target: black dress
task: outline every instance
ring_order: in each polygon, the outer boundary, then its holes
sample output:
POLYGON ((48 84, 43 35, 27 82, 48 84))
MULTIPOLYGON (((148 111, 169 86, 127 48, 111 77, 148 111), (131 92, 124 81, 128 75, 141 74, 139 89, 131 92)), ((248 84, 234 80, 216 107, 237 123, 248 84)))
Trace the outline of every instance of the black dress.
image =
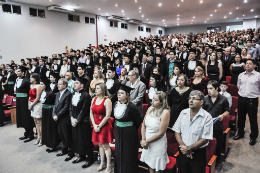
POLYGON ((209 78, 203 78, 200 83, 194 84, 193 81, 194 81, 193 76, 190 80, 190 88, 193 90, 197 90, 201 91, 204 95, 207 93, 207 84, 209 80, 207 79, 209 78))
POLYGON ((111 79, 107 79, 106 83, 110 96, 110 98, 113 105, 118 99, 117 96, 118 89, 119 91, 120 82, 119 82, 117 77, 115 76, 111 79))
POLYGON ((232 76, 231 77, 231 84, 237 85, 237 82, 239 74, 245 71, 244 68, 243 63, 239 64, 240 65, 233 64, 231 72, 232 76))
POLYGON ((208 77, 210 80, 214 80, 219 81, 219 70, 218 65, 212 65, 208 64, 207 67, 207 71, 208 77))
MULTIPOLYGON (((7 77, 5 76, 4 75, 0 81, 0 86, 1 87, 2 85, 1 84, 4 83, 6 83, 7 77)), ((8 94, 8 90, 7 92, 8 88, 7 86, 9 85, 5 84, 7 85, 3 85, 4 89, 4 91, 3 89, 4 94, 8 94)), ((1 88, 1 89, 2 89, 3 88, 1 88)))
POLYGON ((87 154, 89 158, 93 156, 93 154, 92 131, 91 126, 89 119, 90 114, 91 98, 89 94, 88 94, 84 89, 79 92, 74 92, 72 96, 72 100, 70 106, 70 117, 76 118, 78 122, 76 126, 77 127, 72 127, 72 134, 73 148, 74 152, 80 154, 78 155, 85 157, 87 154))
POLYGON ((168 104, 170 108, 171 106, 170 119, 169 127, 172 128, 176 121, 179 116, 180 112, 184 109, 185 109, 189 107, 188 100, 190 92, 192 91, 190 87, 188 90, 181 94, 174 88, 171 92, 168 99, 168 104))
MULTIPOLYGON (((47 146, 49 148, 54 148, 58 146, 60 142, 60 138, 59 136, 57 123, 54 120, 52 116, 53 108, 54 103, 55 105, 55 101, 56 95, 51 91, 50 91, 46 93, 45 100, 42 100, 41 98, 42 104, 42 144, 47 146)), ((44 94, 44 92, 41 93, 44 94)))
POLYGON ((29 93, 30 87, 30 82, 28 78, 24 77, 23 76, 20 80, 19 78, 16 84, 16 112, 17 128, 21 127, 27 129, 33 129, 35 125, 33 118, 31 116, 31 112, 28 108, 29 93), (22 78, 22 82, 20 82, 21 80, 22 78))
POLYGON ((14 88, 17 76, 15 72, 12 72, 9 77, 8 79, 7 88, 8 88, 7 91, 9 96, 14 96, 14 88))
POLYGON ((137 173, 138 171, 138 150, 139 146, 138 129, 142 121, 141 116, 139 112, 137 107, 131 101, 128 105, 124 104, 120 104, 120 102, 116 102, 111 115, 115 117, 116 123, 115 128, 114 126, 115 132, 115 157, 114 172, 117 173, 137 173), (124 124, 128 124, 129 125, 124 125, 124 124))

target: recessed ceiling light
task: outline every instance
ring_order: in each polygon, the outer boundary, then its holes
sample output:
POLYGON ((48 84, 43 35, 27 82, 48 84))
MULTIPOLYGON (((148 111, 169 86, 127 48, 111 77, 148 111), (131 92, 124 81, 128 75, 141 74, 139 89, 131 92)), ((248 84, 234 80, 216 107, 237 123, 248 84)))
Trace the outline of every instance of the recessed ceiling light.
POLYGON ((148 19, 147 18, 147 20, 148 20, 148 19))
POLYGON ((150 21, 149 23, 151 23, 150 21))
POLYGON ((244 3, 247 3, 249 1, 245 0, 244 1, 244 3))
POLYGON ((141 16, 144 17, 144 15, 141 16))
POLYGON ((178 23, 177 25, 179 25, 178 23))
POLYGON ((229 12, 229 14, 232 14, 232 12, 229 12))
POLYGON ((192 17, 195 18, 195 16, 192 17))
POLYGON ((142 9, 142 7, 139 7, 139 9, 142 9))
POLYGON ((200 3, 203 3, 203 1, 201 0, 200 3))
POLYGON ((226 16, 223 17, 226 18, 226 16))
POLYGON ((166 24, 165 26, 167 26, 166 24))
POLYGON ((119 5, 115 4, 116 7, 119 5))
POLYGON ((128 17, 127 19, 129 19, 128 17))
POLYGON ((179 15, 180 14, 176 15, 179 16, 179 15))
POLYGON ((254 16, 257 17, 259 16, 254 16))
POLYGON ((239 9, 239 7, 238 7, 235 9, 239 9))
POLYGON ((176 19, 179 20, 179 18, 176 19))
POLYGON ((164 22, 166 20, 163 19, 162 21, 164 22))
POLYGON ((134 1, 137 2, 137 0, 134 1))
POLYGON ((121 11, 124 12, 124 10, 121 11))
POLYGON ((211 18, 213 15, 214 14, 210 14, 211 18))
POLYGON ((253 10, 255 9, 251 9, 251 12, 255 11, 253 10))
POLYGON ((217 10, 214 11, 217 12, 217 10))
POLYGON ((141 13, 141 11, 138 12, 141 13))
POLYGON ((206 21, 205 22, 206 24, 206 21))
POLYGON ((53 0, 49 0, 51 1, 53 0))
POLYGON ((165 23, 164 22, 164 24, 165 24, 165 23))
POLYGON ((108 14, 109 13, 105 14, 108 15, 108 14))
POLYGON ((192 21, 193 21, 193 20, 192 19, 192 21))
POLYGON ((177 6, 179 7, 179 3, 177 6))
POLYGON ((184 0, 181 0, 181 2, 184 2, 184 0))
POLYGON ((100 10, 100 8, 97 9, 100 10))
POLYGON ((123 15, 125 15, 124 13, 123 15))
POLYGON ((218 7, 221 7, 222 6, 221 2, 219 5, 218 3, 218 7))
POLYGON ((245 16, 244 14, 243 16, 245 16))
POLYGON ((161 6, 162 4, 163 3, 159 3, 158 6, 161 6))
POLYGON ((238 17, 237 19, 239 19, 238 17))

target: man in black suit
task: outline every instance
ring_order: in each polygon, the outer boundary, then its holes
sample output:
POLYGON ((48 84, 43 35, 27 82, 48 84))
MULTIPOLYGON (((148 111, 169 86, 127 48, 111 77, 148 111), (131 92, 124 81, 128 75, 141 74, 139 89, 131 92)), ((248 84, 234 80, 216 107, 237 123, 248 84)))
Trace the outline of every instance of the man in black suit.
POLYGON ((71 100, 72 95, 70 91, 67 89, 68 83, 67 79, 63 78, 61 78, 58 82, 58 90, 61 91, 57 93, 54 107, 53 108, 53 112, 52 116, 55 121, 57 122, 59 131, 60 137, 62 141, 62 149, 61 153, 57 154, 58 157, 63 155, 68 154, 68 155, 65 160, 66 161, 67 161, 71 160, 74 156, 72 138, 72 129, 69 111, 71 100))
POLYGON ((144 54, 143 55, 140 72, 141 72, 141 77, 144 77, 145 79, 145 80, 144 84, 146 85, 146 89, 149 89, 149 80, 151 75, 152 69, 152 65, 146 62, 148 61, 147 56, 148 55, 144 54))
POLYGON ((144 54, 140 53, 140 45, 137 45, 135 51, 135 55, 139 60, 141 63, 143 56, 143 55, 144 54))
POLYGON ((189 52, 191 53, 189 54, 190 60, 185 62, 184 65, 184 73, 187 75, 188 79, 189 79, 194 76, 194 72, 196 67, 199 66, 202 68, 203 68, 203 66, 201 62, 202 61, 200 61, 196 59, 195 60, 196 53, 196 49, 192 49, 192 47, 189 52))
POLYGON ((47 70, 44 59, 40 59, 39 61, 39 65, 36 70, 36 73, 38 73, 40 78, 41 79, 46 78, 46 74, 47 70))
POLYGON ((225 60, 224 65, 224 69, 226 76, 231 76, 230 67, 234 59, 230 54, 230 49, 228 48, 226 48, 224 54, 225 54, 224 57, 224 62, 225 60))

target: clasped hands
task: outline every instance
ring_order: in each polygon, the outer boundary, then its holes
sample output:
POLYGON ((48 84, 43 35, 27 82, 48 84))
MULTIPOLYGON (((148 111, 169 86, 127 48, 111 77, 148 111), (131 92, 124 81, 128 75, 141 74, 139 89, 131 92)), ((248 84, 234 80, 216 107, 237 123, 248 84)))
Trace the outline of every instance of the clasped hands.
POLYGON ((94 128, 95 132, 98 132, 96 133, 100 132, 100 127, 98 125, 94 125, 94 128))
POLYGON ((141 139, 140 144, 144 149, 148 149, 148 146, 146 140, 142 140, 141 139))
POLYGON ((71 118, 71 123, 73 127, 77 127, 76 126, 78 122, 77 119, 71 118))
POLYGON ((181 152, 189 158, 193 159, 192 153, 193 154, 195 153, 189 150, 188 151, 188 147, 184 145, 180 145, 179 147, 180 147, 181 152))

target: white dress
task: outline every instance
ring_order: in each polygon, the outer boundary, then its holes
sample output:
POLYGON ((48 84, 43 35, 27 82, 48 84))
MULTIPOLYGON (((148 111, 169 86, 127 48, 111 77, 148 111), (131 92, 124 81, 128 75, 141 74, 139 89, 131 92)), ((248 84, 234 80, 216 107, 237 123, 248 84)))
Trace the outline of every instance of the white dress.
MULTIPOLYGON (((166 132, 163 137, 153 142, 148 144, 148 149, 143 149, 142 152, 140 160, 143 162, 145 162, 148 166, 157 171, 164 170, 166 169, 166 164, 170 162, 169 161, 167 153, 167 143, 166 132)), ((146 140, 152 137, 159 132, 160 121, 160 117, 155 117, 154 115, 148 114, 145 119, 146 133, 146 140)))

